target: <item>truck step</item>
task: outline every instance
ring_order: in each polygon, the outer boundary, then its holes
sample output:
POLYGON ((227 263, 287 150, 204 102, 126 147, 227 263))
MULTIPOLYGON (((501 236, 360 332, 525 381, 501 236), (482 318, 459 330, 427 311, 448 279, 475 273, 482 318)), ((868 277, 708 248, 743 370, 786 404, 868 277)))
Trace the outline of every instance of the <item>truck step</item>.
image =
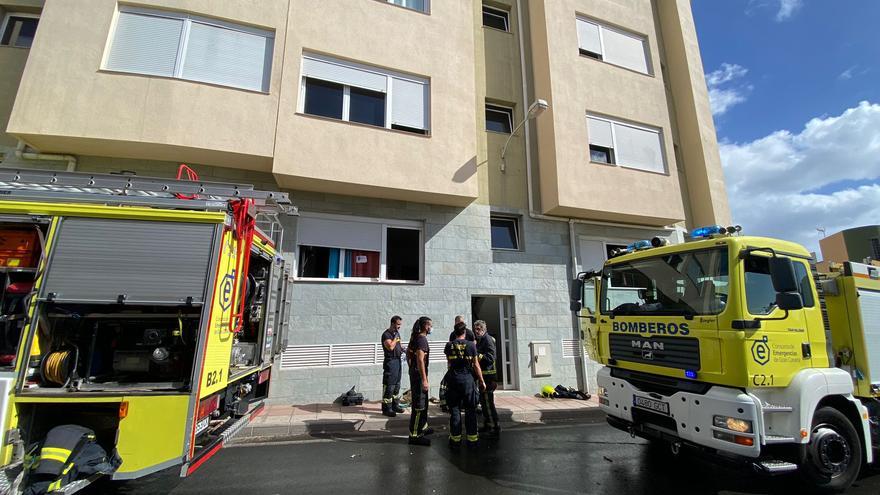
POLYGON ((781 474, 795 471, 799 468, 797 465, 786 461, 772 460, 766 460, 753 463, 753 467, 758 471, 767 474, 781 474))
POLYGON ((778 444, 795 443, 795 438, 791 437, 772 435, 765 435, 763 438, 763 442, 765 445, 778 444))
POLYGON ((778 405, 766 404, 761 406, 762 411, 765 413, 775 413, 792 412, 794 408, 790 406, 778 405))

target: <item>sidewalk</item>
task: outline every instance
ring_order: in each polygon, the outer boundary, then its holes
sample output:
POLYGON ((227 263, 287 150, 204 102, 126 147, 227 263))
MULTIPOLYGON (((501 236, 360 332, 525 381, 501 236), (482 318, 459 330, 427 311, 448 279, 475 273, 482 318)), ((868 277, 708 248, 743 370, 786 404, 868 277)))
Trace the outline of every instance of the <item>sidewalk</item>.
MULTIPOLYGON (((344 407, 339 404, 277 405, 267 405, 236 437, 236 441, 249 442, 333 435, 379 435, 406 434, 409 420, 409 410, 392 418, 381 415, 381 402, 371 401, 359 406, 344 407)), ((496 396, 496 405, 502 427, 509 427, 518 424, 542 424, 550 422, 575 421, 601 417, 601 411, 597 400, 550 399, 528 396, 501 394, 496 396)), ((429 424, 439 430, 448 427, 449 415, 441 411, 437 404, 429 404, 429 424)))

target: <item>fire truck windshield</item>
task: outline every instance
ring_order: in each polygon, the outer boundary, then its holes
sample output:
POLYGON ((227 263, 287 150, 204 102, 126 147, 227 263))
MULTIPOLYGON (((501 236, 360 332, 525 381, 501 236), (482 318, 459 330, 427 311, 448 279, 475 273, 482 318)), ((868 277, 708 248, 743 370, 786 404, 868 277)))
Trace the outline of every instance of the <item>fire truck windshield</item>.
POLYGON ((600 311, 603 315, 683 315, 687 316, 720 314, 726 306, 728 293, 728 251, 726 247, 708 249, 663 255, 609 266, 603 270, 600 311))

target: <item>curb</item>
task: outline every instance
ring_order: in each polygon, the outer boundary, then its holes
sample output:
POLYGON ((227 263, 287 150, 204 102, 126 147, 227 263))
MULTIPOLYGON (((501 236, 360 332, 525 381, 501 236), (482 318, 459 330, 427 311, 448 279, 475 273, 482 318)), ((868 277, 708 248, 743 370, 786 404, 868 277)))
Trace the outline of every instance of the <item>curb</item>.
MULTIPOLYGON (((288 424, 260 424, 247 426, 234 438, 234 443, 254 443, 326 437, 365 436, 389 436, 407 434, 410 413, 404 413, 395 418, 369 418, 364 420, 344 419, 329 419, 299 422, 288 424)), ((550 424, 587 422, 604 420, 605 414, 599 407, 584 408, 520 411, 503 414, 499 422, 503 428, 514 428, 518 426, 532 426, 550 424)), ((439 431, 447 429, 449 422, 449 415, 436 408, 430 408, 428 424, 439 431)))

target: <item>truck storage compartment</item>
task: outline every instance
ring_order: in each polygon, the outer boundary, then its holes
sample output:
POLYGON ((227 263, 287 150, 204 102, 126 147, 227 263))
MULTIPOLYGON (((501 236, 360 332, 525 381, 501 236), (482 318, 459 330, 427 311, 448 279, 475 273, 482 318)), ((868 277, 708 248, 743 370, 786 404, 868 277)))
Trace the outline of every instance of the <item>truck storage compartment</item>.
POLYGON ((56 391, 60 388, 83 391, 146 390, 182 390, 190 388, 192 372, 199 331, 200 313, 196 308, 141 307, 44 303, 40 305, 35 348, 40 351, 31 356, 24 386, 24 392, 56 391))
POLYGON ((14 367, 16 355, 22 331, 26 322, 29 301, 33 291, 38 268, 43 252, 43 246, 48 227, 47 222, 35 223, 29 216, 18 221, 12 217, 0 222, 0 370, 10 370, 14 367))
POLYGON ((75 408, 68 402, 64 403, 20 403, 16 405, 18 411, 22 442, 25 447, 43 439, 50 430, 57 426, 71 424, 78 425, 94 430, 96 437, 96 442, 108 453, 113 452, 116 444, 117 431, 119 426, 120 402, 94 403, 77 403, 75 408))
POLYGON ((192 223, 68 217, 61 220, 40 296, 42 300, 83 303, 116 303, 154 305, 200 305, 205 302, 207 279, 214 272, 209 268, 217 225, 192 223))

